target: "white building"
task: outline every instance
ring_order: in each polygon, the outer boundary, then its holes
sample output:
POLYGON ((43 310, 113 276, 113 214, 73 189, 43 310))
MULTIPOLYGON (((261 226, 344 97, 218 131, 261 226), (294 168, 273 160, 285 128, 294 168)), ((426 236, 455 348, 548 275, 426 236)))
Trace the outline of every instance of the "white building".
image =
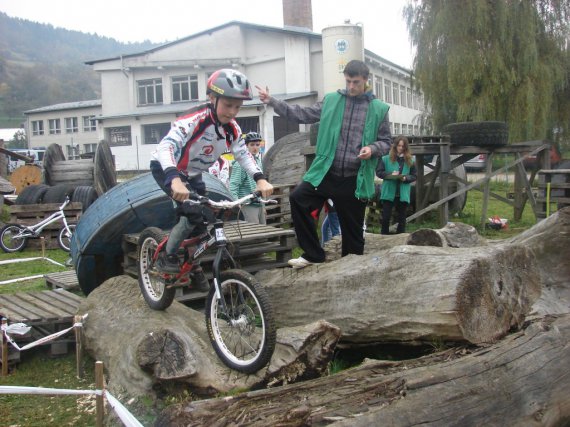
MULTIPOLYGON (((220 68, 235 68, 246 74, 253 85, 268 86, 272 96, 302 105, 311 105, 323 98, 323 51, 321 34, 299 27, 277 28, 234 21, 149 50, 144 52, 88 62, 101 76, 102 100, 62 104, 26 111, 26 124, 31 148, 58 143, 70 157, 94 150, 94 144, 104 139, 110 143, 118 171, 148 169, 150 154, 177 117, 192 107, 206 101, 206 80, 213 71, 220 68)), ((376 96, 390 105, 390 118, 393 134, 417 134, 421 131, 414 124, 414 118, 422 112, 423 100, 412 89, 409 70, 388 61, 366 49, 363 56, 371 71, 370 83, 376 96)), ((288 123, 256 98, 244 104, 237 119, 244 132, 258 131, 265 137, 268 150, 276 140, 292 132, 308 130, 308 126, 288 123)))

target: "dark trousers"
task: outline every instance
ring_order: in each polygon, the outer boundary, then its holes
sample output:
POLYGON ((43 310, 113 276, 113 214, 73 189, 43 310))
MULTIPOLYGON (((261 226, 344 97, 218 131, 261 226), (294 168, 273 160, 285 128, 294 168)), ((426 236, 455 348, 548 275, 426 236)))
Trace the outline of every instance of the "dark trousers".
POLYGON ((382 215, 381 234, 388 235, 389 231, 390 222, 394 206, 396 207, 397 221, 397 233, 405 233, 406 217, 406 213, 408 205, 408 202, 402 202, 397 196, 394 201, 382 200, 382 215))
POLYGON ((331 199, 337 211, 341 229, 342 241, 342 256, 350 254, 363 254, 364 246, 364 239, 363 230, 366 202, 361 201, 354 196, 356 185, 356 177, 340 178, 327 174, 317 189, 303 180, 290 195, 291 213, 298 242, 304 253, 302 257, 312 262, 323 262, 325 258, 325 253, 320 243, 317 232, 316 221, 311 214, 314 210, 320 210, 327 199, 331 199))

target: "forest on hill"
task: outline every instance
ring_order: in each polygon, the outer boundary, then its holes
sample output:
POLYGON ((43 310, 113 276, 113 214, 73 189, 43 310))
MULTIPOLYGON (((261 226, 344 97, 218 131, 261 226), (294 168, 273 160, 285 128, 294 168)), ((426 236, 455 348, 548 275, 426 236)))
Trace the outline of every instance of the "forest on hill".
POLYGON ((67 102, 97 99, 101 98, 99 77, 85 61, 105 58, 147 50, 157 45, 147 41, 136 43, 123 43, 111 38, 53 27, 54 26, 11 17, 0 11, 0 127, 19 127, 23 120, 23 111, 49 105, 67 102))

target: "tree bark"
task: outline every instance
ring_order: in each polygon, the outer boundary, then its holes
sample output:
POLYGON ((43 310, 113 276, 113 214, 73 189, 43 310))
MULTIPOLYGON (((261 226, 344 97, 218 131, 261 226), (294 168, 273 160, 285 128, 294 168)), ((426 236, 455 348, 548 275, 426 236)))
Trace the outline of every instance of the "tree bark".
POLYGON ((416 360, 399 362, 367 361, 358 367, 327 377, 268 390, 244 393, 238 396, 174 405, 164 410, 157 420, 155 426, 221 426, 232 425, 265 426, 272 425, 289 426, 324 425, 347 426, 403 426, 418 425, 441 426, 457 425, 466 426, 499 425, 522 426, 562 426, 570 420, 570 400, 567 395, 570 388, 570 315, 538 319, 524 329, 491 346, 471 350, 467 348, 449 350, 416 360))
POLYGON ((226 367, 217 357, 207 335, 204 314, 175 302, 166 311, 155 311, 149 308, 142 297, 136 280, 126 276, 117 276, 105 282, 88 296, 79 308, 79 314, 89 314, 83 324, 84 346, 95 359, 103 361, 110 377, 109 389, 122 394, 126 391, 129 396, 155 395, 163 390, 190 389, 194 395, 209 396, 239 388, 252 389, 289 383, 322 375, 326 370, 340 336, 340 329, 324 321, 320 321, 294 328, 282 328, 278 330, 276 348, 269 365, 254 375, 241 374, 226 367))

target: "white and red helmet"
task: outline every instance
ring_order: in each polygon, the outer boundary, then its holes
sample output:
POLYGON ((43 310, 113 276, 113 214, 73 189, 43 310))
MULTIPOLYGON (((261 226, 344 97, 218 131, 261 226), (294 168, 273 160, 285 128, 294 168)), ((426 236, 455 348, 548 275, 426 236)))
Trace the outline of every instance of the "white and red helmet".
POLYGON ((249 100, 253 99, 252 89, 250 83, 245 75, 238 71, 231 69, 220 69, 213 73, 208 80, 207 85, 207 93, 212 93, 216 97, 221 96, 229 98, 245 100, 249 100))

